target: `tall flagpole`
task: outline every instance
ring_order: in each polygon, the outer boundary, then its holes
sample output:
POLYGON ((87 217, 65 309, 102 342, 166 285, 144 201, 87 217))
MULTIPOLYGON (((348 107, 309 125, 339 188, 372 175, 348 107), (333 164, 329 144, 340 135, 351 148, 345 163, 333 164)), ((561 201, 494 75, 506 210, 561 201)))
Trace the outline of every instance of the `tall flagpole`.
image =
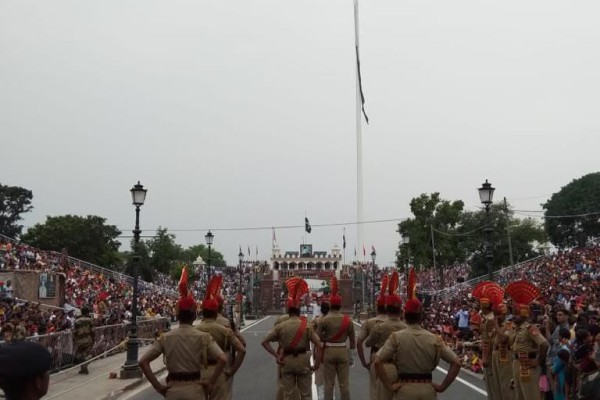
MULTIPOLYGON (((357 152, 357 237, 357 245, 360 249, 364 244, 363 225, 362 223, 364 219, 363 211, 363 186, 362 133, 362 118, 361 114, 362 100, 359 71, 357 63, 356 74, 356 130, 357 152)), ((358 63, 359 37, 359 29, 358 0, 354 0, 355 43, 355 47, 357 60, 358 63)))

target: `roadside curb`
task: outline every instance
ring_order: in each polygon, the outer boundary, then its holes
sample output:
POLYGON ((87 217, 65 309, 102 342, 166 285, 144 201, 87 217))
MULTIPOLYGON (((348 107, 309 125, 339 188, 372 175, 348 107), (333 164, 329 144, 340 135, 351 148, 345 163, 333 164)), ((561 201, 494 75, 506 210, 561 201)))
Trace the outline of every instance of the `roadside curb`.
MULTIPOLYGON (((124 397, 131 391, 148 382, 145 376, 136 379, 127 385, 123 388, 113 392, 102 398, 99 400, 116 400, 124 397)), ((159 375, 166 371, 166 366, 164 366, 154 371, 153 371, 155 375, 159 375)))

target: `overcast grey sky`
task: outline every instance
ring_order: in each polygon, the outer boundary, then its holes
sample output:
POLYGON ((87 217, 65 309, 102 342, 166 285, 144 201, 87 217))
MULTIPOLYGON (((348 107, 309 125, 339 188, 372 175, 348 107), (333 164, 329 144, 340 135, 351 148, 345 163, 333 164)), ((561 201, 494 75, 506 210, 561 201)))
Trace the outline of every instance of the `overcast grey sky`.
MULTIPOLYGON (((128 189, 138 180, 149 189, 140 224, 148 235, 160 225, 173 231, 183 246, 204 242, 205 229, 303 224, 305 212, 313 224, 356 221, 355 70, 353 0, 121 1, 40 1, 6 0, 0 2, 0 119, 2 183, 32 189, 35 209, 25 217, 26 227, 45 220, 46 215, 99 214, 128 234, 135 222, 128 189), (196 232, 176 232, 181 229, 200 229, 196 232)), ((409 199, 438 190, 444 199, 463 199, 470 210, 480 206, 476 189, 487 177, 497 189, 496 200, 505 197, 518 210, 541 210, 540 203, 573 179, 598 170, 600 67, 600 3, 596 0, 429 0, 364 0, 359 4, 363 85, 371 124, 363 127, 365 219, 409 218, 409 199)), ((271 249, 271 231, 215 231, 215 247, 224 253, 229 264, 237 263, 238 244, 266 259, 271 249)), ((367 249, 373 244, 383 265, 391 264, 399 238, 394 223, 367 224, 364 235, 367 249)), ((306 238, 318 251, 342 244, 342 227, 316 228, 306 238)), ((275 231, 282 250, 296 250, 305 235, 302 228, 275 231)), ((353 257, 356 227, 347 225, 347 260, 353 257)))

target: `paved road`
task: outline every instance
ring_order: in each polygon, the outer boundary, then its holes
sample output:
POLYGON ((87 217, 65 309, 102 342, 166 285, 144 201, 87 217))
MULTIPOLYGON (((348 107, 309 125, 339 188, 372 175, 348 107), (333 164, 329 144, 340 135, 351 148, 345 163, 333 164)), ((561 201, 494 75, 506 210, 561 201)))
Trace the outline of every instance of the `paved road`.
MULTIPOLYGON (((233 399, 255 400, 274 399, 276 383, 276 368, 274 360, 260 345, 261 340, 271 328, 274 322, 274 317, 268 317, 252 325, 250 320, 247 327, 242 330, 247 343, 248 352, 242 366, 235 377, 233 399)), ((482 400, 487 398, 483 380, 461 372, 457 381, 444 393, 438 397, 442 400, 482 400)), ((368 377, 365 369, 356 365, 350 370, 351 393, 353 399, 368 399, 368 377)), ((163 398, 155 392, 152 387, 146 385, 128 396, 129 400, 159 400, 163 398)), ((437 369, 434 373, 434 380, 440 383, 443 379, 444 374, 437 369)), ((440 369, 448 370, 445 366, 441 364, 440 369)), ((312 400, 317 400, 315 395, 312 400)))

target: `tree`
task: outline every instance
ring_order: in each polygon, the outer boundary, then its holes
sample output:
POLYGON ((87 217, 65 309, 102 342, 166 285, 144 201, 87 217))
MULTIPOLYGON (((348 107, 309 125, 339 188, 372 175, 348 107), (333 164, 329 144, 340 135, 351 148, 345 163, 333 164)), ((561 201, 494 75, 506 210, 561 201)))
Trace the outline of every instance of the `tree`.
MULTIPOLYGON (((514 263, 525 261, 539 255, 537 246, 541 243, 546 243, 548 238, 541 224, 531 218, 520 219, 515 217, 508 204, 499 203, 490 205, 490 226, 492 227, 491 240, 493 256, 492 271, 511 265, 511 260, 508 241, 509 231, 511 239, 512 258, 514 263)), ((486 213, 484 209, 473 212, 465 212, 462 219, 461 230, 463 234, 460 245, 468 256, 472 269, 472 275, 476 277, 488 273, 484 247, 485 239, 483 229, 488 225, 486 213)))
POLYGON ((89 215, 85 217, 70 215, 52 217, 48 216, 46 222, 29 228, 22 238, 24 242, 44 250, 51 250, 59 252, 66 248, 70 256, 105 267, 112 267, 120 262, 121 257, 118 252, 120 244, 116 239, 121 233, 115 225, 107 225, 105 218, 89 215))
MULTIPOLYGON (((139 275, 144 281, 149 282, 154 282, 154 276, 153 271, 150 265, 150 257, 148 247, 145 241, 140 241, 138 245, 138 255, 140 256, 138 268, 139 275)), ((127 260, 125 267, 124 273, 127 275, 132 276, 134 275, 133 268, 133 251, 123 252, 122 255, 123 259, 127 260)), ((134 249, 134 239, 131 242, 131 248, 134 249)))
POLYGON ((22 231, 23 226, 18 224, 17 222, 23 219, 21 215, 30 211, 33 207, 31 201, 33 196, 32 191, 16 186, 8 186, 0 184, 0 233, 12 238, 16 238, 20 236, 22 231))
POLYGON ((600 171, 583 176, 579 179, 575 179, 552 196, 543 206, 545 210, 545 226, 552 243, 559 248, 578 246, 584 247, 589 239, 600 237, 600 171), (574 217, 563 218, 558 216, 570 216, 574 217))
MULTIPOLYGON (((404 267, 409 253, 414 265, 421 268, 427 268, 433 265, 432 230, 435 243, 436 263, 439 268, 456 263, 470 262, 473 268, 473 275, 478 276, 488 272, 483 247, 485 241, 483 230, 488 224, 485 210, 469 212, 463 210, 464 204, 461 200, 451 202, 440 198, 439 193, 425 194, 411 200, 411 207, 414 217, 400 222, 398 231, 408 233, 410 237, 409 247, 400 243, 397 255, 397 266, 404 267)), ((494 257, 492 271, 510 265, 507 226, 510 230, 513 260, 517 262, 532 258, 538 254, 537 245, 547 242, 547 237, 541 225, 531 218, 516 219, 506 204, 491 204, 489 225, 493 228, 491 240, 494 257)))
MULTIPOLYGON (((208 247, 203 244, 197 244, 189 247, 183 251, 183 256, 181 261, 190 265, 200 256, 208 264, 208 247)), ((221 268, 227 267, 225 262, 223 254, 216 250, 211 246, 210 258, 210 262, 211 266, 221 268)))
POLYGON ((150 252, 150 265, 151 269, 165 274, 170 274, 175 266, 178 260, 181 260, 183 254, 183 250, 181 246, 175 243, 175 235, 168 233, 168 229, 166 228, 159 227, 154 237, 147 242, 148 249, 150 252))
MULTIPOLYGON (((441 199, 439 193, 435 192, 430 195, 423 194, 411 200, 410 205, 414 217, 403 221, 398 226, 398 231, 401 235, 405 231, 411 239, 408 247, 400 242, 397 254, 397 266, 401 267, 406 265, 408 256, 412 260, 411 264, 426 268, 433 265, 433 257, 431 237, 431 227, 442 232, 455 230, 460 225, 464 204, 461 200, 452 202, 441 199)), ((435 235, 435 247, 438 254, 436 260, 438 264, 447 264, 459 260, 464 260, 465 256, 457 244, 457 239, 451 236, 435 235)))

